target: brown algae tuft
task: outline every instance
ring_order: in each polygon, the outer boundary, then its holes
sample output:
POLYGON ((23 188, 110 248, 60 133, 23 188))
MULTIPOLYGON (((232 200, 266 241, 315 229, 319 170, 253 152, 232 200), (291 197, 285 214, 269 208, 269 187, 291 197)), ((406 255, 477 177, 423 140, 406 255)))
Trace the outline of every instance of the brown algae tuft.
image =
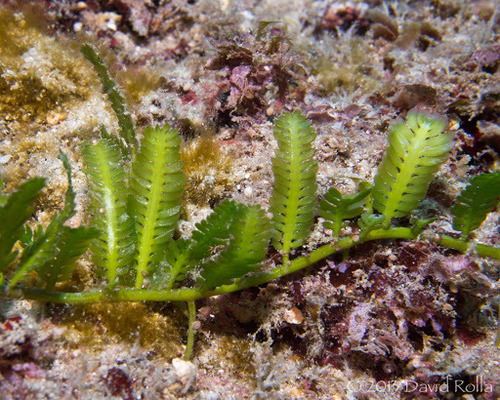
POLYGON ((184 199, 185 204, 193 204, 203 206, 207 205, 209 201, 213 201, 222 198, 224 193, 233 185, 232 170, 232 159, 221 147, 219 142, 217 142, 212 133, 208 131, 204 131, 196 138, 189 140, 183 147, 181 153, 181 157, 184 162, 184 169, 187 180, 187 185, 185 190, 184 199))

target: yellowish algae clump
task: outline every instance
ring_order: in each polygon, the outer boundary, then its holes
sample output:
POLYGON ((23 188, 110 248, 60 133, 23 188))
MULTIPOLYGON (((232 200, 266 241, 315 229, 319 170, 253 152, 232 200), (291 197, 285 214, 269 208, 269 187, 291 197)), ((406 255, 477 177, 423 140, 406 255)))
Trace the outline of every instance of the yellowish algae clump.
POLYGON ((35 16, 27 17, 21 13, 13 13, 6 9, 0 9, 0 41, 2 48, 2 53, 0 59, 0 118, 6 121, 16 120, 26 122, 51 123, 56 122, 57 118, 54 113, 58 112, 64 113, 64 103, 73 99, 85 99, 93 88, 91 83, 95 78, 88 73, 90 68, 79 53, 78 45, 62 39, 49 36, 40 29, 33 20, 35 16))
POLYGON ((153 310, 150 305, 142 303, 125 303, 100 303, 73 308, 69 314, 64 313, 61 318, 62 325, 69 329, 67 336, 68 340, 79 345, 86 345, 95 351, 102 349, 108 344, 124 342, 141 346, 146 350, 153 350, 162 356, 172 358, 177 357, 183 353, 181 340, 184 334, 177 327, 184 322, 176 323, 175 320, 183 320, 182 316, 177 316, 170 312, 168 316, 153 310))
MULTIPOLYGON (((65 175, 60 162, 57 157, 60 147, 73 161, 75 157, 74 152, 83 139, 87 138, 100 123, 107 125, 113 122, 95 74, 91 66, 80 53, 79 44, 48 33, 46 27, 42 27, 35 12, 15 13, 5 7, 0 9, 0 45, 2 49, 0 56, 0 172, 6 183, 6 190, 11 190, 30 177, 39 176, 47 177, 50 195, 43 202, 47 209, 62 206, 56 199, 62 198, 66 187, 65 175)), ((84 176, 75 176, 75 186, 80 186, 84 176)))
MULTIPOLYGON (((0 11, 0 45, 2 49, 0 56, 0 175, 4 178, 6 191, 13 190, 23 181, 36 176, 47 177, 48 181, 36 209, 38 222, 46 223, 54 211, 61 208, 67 183, 62 164, 58 158, 59 148, 69 156, 73 166, 74 187, 77 192, 83 192, 85 185, 83 173, 75 165, 79 160, 78 147, 82 141, 98 134, 100 123, 111 129, 116 123, 100 87, 96 74, 80 52, 80 46, 78 42, 68 40, 49 32, 50 22, 42 21, 34 9, 27 8, 26 13, 14 12, 4 6, 0 11)), ((78 212, 83 208, 77 204, 78 212)))
POLYGON ((187 184, 184 196, 184 203, 202 206, 207 205, 209 200, 219 199, 223 197, 224 191, 228 190, 234 182, 231 177, 232 167, 232 159, 220 147, 213 136, 210 132, 203 132, 200 136, 191 140, 183 146, 181 157, 185 164, 184 168, 187 179, 187 184))

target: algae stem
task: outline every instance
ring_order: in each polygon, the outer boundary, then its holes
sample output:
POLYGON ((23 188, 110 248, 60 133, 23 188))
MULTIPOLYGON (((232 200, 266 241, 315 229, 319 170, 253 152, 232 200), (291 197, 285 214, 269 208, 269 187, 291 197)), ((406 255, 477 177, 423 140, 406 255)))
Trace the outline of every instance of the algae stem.
POLYGON ((15 288, 7 292, 4 287, 0 287, 0 297, 24 298, 59 303, 66 303, 81 304, 101 302, 134 301, 184 301, 188 302, 217 295, 226 294, 252 287, 258 286, 308 267, 325 258, 339 251, 345 251, 361 243, 373 240, 388 239, 394 239, 413 240, 419 235, 410 228, 399 227, 387 229, 378 229, 370 231, 360 239, 356 240, 351 237, 341 239, 334 243, 325 244, 307 255, 302 256, 290 261, 286 264, 280 265, 269 271, 255 274, 242 279, 237 283, 221 286, 209 291, 201 291, 197 288, 182 288, 171 290, 130 289, 126 288, 78 293, 48 292, 42 289, 26 288, 15 288))
POLYGON ((195 336, 195 332, 194 325, 196 318, 196 313, 195 300, 190 300, 192 301, 187 301, 188 311, 188 322, 187 341, 186 348, 184 356, 184 360, 188 360, 191 359, 192 354, 194 346, 195 336))
POLYGON ((500 248, 482 244, 476 244, 469 241, 465 241, 461 239, 457 239, 447 235, 441 235, 443 236, 438 236, 435 240, 439 245, 453 249, 465 253, 470 249, 478 255, 484 257, 490 257, 495 259, 500 260, 500 248))

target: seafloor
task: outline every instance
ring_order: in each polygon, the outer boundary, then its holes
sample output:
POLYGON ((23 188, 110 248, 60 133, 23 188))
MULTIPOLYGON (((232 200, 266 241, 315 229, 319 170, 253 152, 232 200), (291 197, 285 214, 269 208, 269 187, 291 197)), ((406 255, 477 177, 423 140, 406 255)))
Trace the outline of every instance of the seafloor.
MULTIPOLYGON (((436 219, 428 229, 435 233, 452 233, 450 207, 471 176, 498 169, 500 146, 500 8, 496 0, 333 1, 319 0, 169 0, 1 1, 0 16, 0 171, 8 193, 29 177, 42 176, 49 180, 33 219, 45 224, 62 204, 67 181, 58 154, 60 148, 69 155, 73 167, 78 213, 71 222, 76 226, 86 220, 87 184, 82 170, 81 143, 100 137, 100 125, 115 133, 118 124, 92 67, 78 51, 82 41, 95 42, 122 89, 139 130, 148 125, 169 122, 183 133, 188 184, 179 234, 185 234, 225 198, 268 207, 272 184, 271 160, 275 146, 271 121, 284 111, 302 110, 317 131, 318 180, 320 195, 333 185, 343 192, 352 192, 360 180, 372 180, 383 150, 389 125, 415 107, 448 117, 455 142, 451 157, 440 171, 418 213, 436 219)), ((192 362, 182 362, 187 320, 183 306, 158 303, 78 306, 46 304, 27 300, 0 300, 0 399, 7 399, 338 399, 499 399, 500 350, 496 349, 500 263, 450 251, 424 240, 366 243, 347 254, 331 257, 307 270, 257 288, 197 302, 198 335, 192 362)), ((493 213, 476 233, 476 240, 499 245, 499 213, 493 213)), ((84 259, 73 279, 76 285, 92 285, 91 263, 84 259)), ((328 240, 330 233, 318 224, 306 247, 311 249, 328 240)))

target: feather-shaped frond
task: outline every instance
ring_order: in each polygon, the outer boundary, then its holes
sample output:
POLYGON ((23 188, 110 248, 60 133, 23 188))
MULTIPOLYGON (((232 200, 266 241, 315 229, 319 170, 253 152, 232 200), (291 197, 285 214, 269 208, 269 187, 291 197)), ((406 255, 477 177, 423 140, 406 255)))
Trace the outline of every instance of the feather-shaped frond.
POLYGON ((452 141, 449 133, 442 133, 447 123, 443 119, 426 115, 422 113, 409 113, 406 122, 395 123, 390 130, 387 148, 374 180, 374 186, 372 193, 374 208, 386 218, 384 225, 388 226, 392 218, 405 216, 417 207, 419 203, 425 196, 429 185, 442 163, 444 163, 452 146, 452 141))
POLYGON ((180 281, 184 279, 190 271, 194 271, 196 267, 207 263, 214 260, 213 250, 220 250, 227 247, 231 238, 231 228, 235 221, 243 216, 243 210, 242 205, 231 201, 225 201, 214 208, 213 212, 204 220, 196 224, 197 229, 193 232, 191 240, 180 239, 169 243, 167 253, 164 257, 169 268, 164 271, 169 276, 160 283, 157 279, 158 284, 167 289, 171 288, 176 281, 180 281))
POLYGON ((234 220, 239 217, 241 213, 241 209, 239 204, 232 201, 224 201, 216 207, 210 215, 204 220, 196 224, 197 230, 193 231, 192 237, 193 243, 190 250, 190 257, 195 263, 210 256, 213 249, 217 246, 227 245, 228 241, 228 234, 230 227, 234 220))
POLYGON ((487 216, 497 205, 500 201, 500 172, 494 173, 487 173, 479 175, 473 178, 470 183, 461 193, 451 211, 454 216, 453 225, 454 229, 462 232, 463 239, 466 239, 470 232, 476 229, 480 226, 487 216))
POLYGON ((234 279, 239 278, 246 274, 259 268, 259 263, 263 261, 266 256, 268 246, 271 235, 271 225, 263 210, 258 206, 248 206, 241 204, 237 204, 239 209, 238 218, 234 219, 226 234, 229 240, 227 248, 223 250, 217 258, 202 265, 201 276, 203 280, 201 282, 201 291, 208 290, 223 285, 231 283, 234 279))
POLYGON ((351 219, 359 216, 363 213, 366 200, 371 191, 371 188, 365 189, 356 194, 350 195, 342 195, 336 188, 331 187, 320 202, 320 216, 326 220, 323 224, 325 228, 332 229, 335 237, 339 237, 342 226, 342 222, 347 219, 351 219))
POLYGON ((29 272, 36 270, 42 278, 51 277, 48 283, 52 286, 56 283, 60 274, 64 274, 63 268, 66 268, 69 274, 73 268, 69 265, 63 265, 73 261, 86 250, 89 240, 97 235, 94 229, 84 228, 77 230, 64 226, 65 222, 75 214, 75 193, 72 186, 71 169, 67 156, 61 152, 59 157, 62 161, 67 174, 68 182, 68 187, 65 198, 65 204, 61 212, 55 215, 45 231, 40 224, 33 233, 29 228, 23 233, 24 250, 17 269, 9 283, 9 288, 15 286, 18 281, 25 278, 29 272), (69 239, 74 247, 70 249, 65 248, 69 239), (79 234, 76 237, 75 230, 79 234))
POLYGON ((286 256, 291 249, 300 246, 309 234, 314 222, 316 198, 316 182, 317 162, 314 158, 315 152, 311 145, 316 136, 316 132, 311 128, 310 123, 298 111, 292 114, 286 113, 275 120, 274 135, 279 144, 272 162, 274 177, 274 185, 270 205, 270 210, 273 215, 274 236, 273 243, 276 248, 283 250, 286 256))
POLYGON ((86 167, 85 171, 90 185, 90 211, 92 215, 93 226, 97 227, 103 234, 92 242, 91 247, 94 262, 98 267, 105 268, 109 286, 115 286, 118 282, 118 277, 130 280, 129 276, 135 241, 133 220, 127 212, 128 191, 126 184, 126 176, 119 147, 108 140, 103 139, 94 145, 85 144, 83 151, 86 167))
POLYGON ((169 267, 169 269, 166 274, 167 278, 165 286, 165 289, 171 289, 175 282, 184 280, 188 272, 190 259, 190 248, 191 242, 184 239, 178 239, 170 242, 168 248, 166 256, 166 261, 169 267))
POLYGON ((124 98, 118 89, 116 84, 111 77, 105 64, 100 56, 92 45, 85 43, 81 49, 82 54, 92 63, 99 77, 113 109, 117 117, 121 135, 127 144, 135 144, 136 136, 134 123, 131 114, 127 111, 125 99, 124 98))
POLYGON ((13 251, 13 246, 21 237, 24 231, 23 227, 26 221, 31 217, 33 210, 33 202, 38 197, 40 190, 45 186, 45 179, 41 178, 34 178, 22 184, 21 184, 17 191, 9 195, 4 195, 3 200, 4 204, 0 208, 0 273, 2 273, 9 264, 14 260, 18 253, 17 251, 13 251))
POLYGON ((9 283, 9 288, 14 287, 18 281, 28 278, 28 274, 35 269, 41 270, 45 269, 52 260, 56 258, 58 251, 57 247, 63 232, 63 227, 58 218, 54 218, 45 231, 41 225, 37 226, 31 238, 27 238, 25 233, 24 240, 29 239, 25 242, 19 266, 9 283))
POLYGON ((171 239, 179 218, 182 195, 185 185, 185 178, 182 170, 183 164, 180 160, 180 147, 181 139, 177 130, 171 130, 169 125, 162 127, 149 127, 145 130, 140 149, 133 160, 130 185, 131 189, 131 212, 135 220, 137 236, 137 244, 135 257, 136 265, 136 287, 142 287, 143 280, 152 263, 158 262, 164 258, 168 243, 171 239))
MULTIPOLYGON (((62 234, 58 242, 58 251, 54 258, 49 259, 46 263, 37 266, 36 270, 40 279, 44 282, 47 290, 52 290, 56 283, 64 281, 69 279, 76 265, 75 261, 87 250, 92 239, 96 238, 101 234, 97 229, 84 227, 72 228, 64 226, 62 230, 62 234)), ((34 241, 40 241, 40 238, 35 238, 34 241)))

